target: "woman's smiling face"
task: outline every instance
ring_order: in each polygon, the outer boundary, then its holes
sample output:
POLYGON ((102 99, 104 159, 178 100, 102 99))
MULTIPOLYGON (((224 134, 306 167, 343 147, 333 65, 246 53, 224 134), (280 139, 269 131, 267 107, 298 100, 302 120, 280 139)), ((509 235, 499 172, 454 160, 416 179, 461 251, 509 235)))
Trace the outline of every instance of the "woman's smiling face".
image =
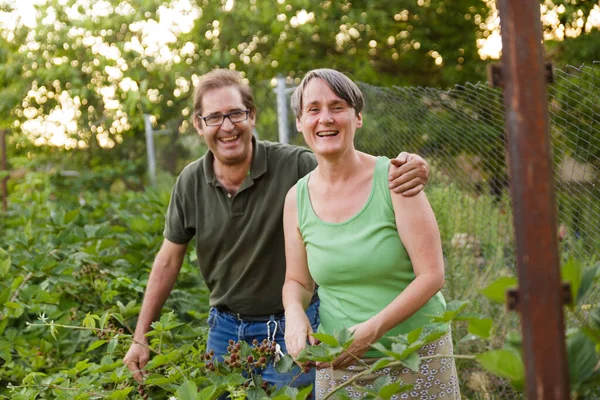
POLYGON ((306 142, 315 154, 324 156, 343 152, 349 148, 353 148, 353 142, 356 129, 362 127, 362 114, 358 113, 344 100, 336 95, 324 80, 317 78, 309 80, 302 94, 301 116, 296 121, 297 129, 303 133, 306 142))

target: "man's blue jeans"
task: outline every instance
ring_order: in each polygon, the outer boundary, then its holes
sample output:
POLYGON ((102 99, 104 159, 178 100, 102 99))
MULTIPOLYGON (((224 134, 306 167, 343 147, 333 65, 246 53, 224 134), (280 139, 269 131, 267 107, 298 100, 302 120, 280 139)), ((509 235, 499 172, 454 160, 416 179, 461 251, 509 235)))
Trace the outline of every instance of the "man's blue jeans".
MULTIPOLYGON (((206 350, 215 352, 215 359, 222 360, 222 356, 226 354, 229 340, 244 341, 251 345, 254 338, 260 342, 264 339, 272 339, 275 329, 275 340, 281 347, 282 353, 287 354, 284 337, 285 331, 285 317, 271 319, 269 326, 264 322, 247 322, 224 312, 220 312, 212 306, 209 313, 208 320, 209 332, 206 350)), ((297 366, 287 373, 281 374, 276 371, 272 359, 264 370, 258 371, 269 384, 279 387, 287 385, 300 373, 300 368, 297 366)), ((314 332, 316 332, 319 324, 318 308, 319 300, 310 305, 306 312, 314 332)), ((314 369, 310 373, 301 375, 292 383, 293 387, 314 385, 315 374, 314 369)))

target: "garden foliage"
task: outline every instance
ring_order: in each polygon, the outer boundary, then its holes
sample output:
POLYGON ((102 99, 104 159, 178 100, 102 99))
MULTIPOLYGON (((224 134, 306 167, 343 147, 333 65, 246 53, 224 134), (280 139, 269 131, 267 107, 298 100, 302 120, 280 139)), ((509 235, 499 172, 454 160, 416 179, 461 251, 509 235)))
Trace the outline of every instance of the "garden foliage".
MULTIPOLYGON (((109 169, 100 169, 76 179, 48 173, 31 173, 11 187, 10 208, 0 221, 3 240, 0 250, 0 334, 0 396, 16 399, 160 398, 213 399, 227 392, 235 399, 275 398, 304 400, 309 392, 305 389, 283 388, 277 391, 253 373, 273 356, 270 343, 233 344, 225 362, 216 362, 206 350, 207 291, 200 278, 191 252, 187 255, 181 274, 162 316, 148 336, 153 357, 145 369, 146 376, 143 386, 138 386, 121 360, 132 341, 132 334, 152 260, 162 240, 163 214, 168 201, 168 191, 132 191, 109 169)), ((457 267, 471 257, 469 248, 448 248, 448 282, 453 282, 446 295, 451 299, 445 314, 432 317, 432 325, 395 338, 390 349, 379 348, 387 355, 373 369, 396 363, 416 370, 420 360, 415 350, 440 336, 452 323, 458 362, 466 369, 484 369, 511 383, 516 390, 522 389, 525 382, 519 335, 503 318, 490 318, 502 306, 493 306, 494 302, 504 303, 504 289, 517 283, 508 269, 502 269, 504 276, 486 287, 482 292, 462 290, 472 285, 473 272, 457 267), (472 303, 460 299, 461 293, 472 303)), ((588 302, 588 293, 598 279, 598 267, 584 269, 580 263, 572 261, 564 265, 564 279, 571 282, 574 302, 569 307, 570 327, 567 333, 571 382, 574 393, 586 394, 599 382, 600 308, 588 302)), ((351 344, 352 334, 345 332, 316 334, 322 344, 307 348, 299 359, 304 362, 330 361, 351 344)), ((385 398, 410 388, 381 378, 371 396, 385 398)), ((434 209, 447 200, 451 187, 433 187, 430 196, 434 209)), ((439 212, 441 230, 447 244, 449 215, 439 212)), ((277 363, 283 371, 294 364, 288 356, 277 363)), ((493 280, 489 277, 479 282, 483 288, 493 280)), ((492 246, 504 247, 507 243, 499 242, 492 246)), ((459 200, 469 203, 468 196, 459 200)))

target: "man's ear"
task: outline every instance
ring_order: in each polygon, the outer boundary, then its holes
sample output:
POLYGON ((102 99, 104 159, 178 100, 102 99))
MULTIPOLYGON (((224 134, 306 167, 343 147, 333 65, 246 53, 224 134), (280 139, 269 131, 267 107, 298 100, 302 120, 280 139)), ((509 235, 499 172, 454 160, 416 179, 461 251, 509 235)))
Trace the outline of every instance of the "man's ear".
POLYGON ((357 119, 357 126, 356 124, 357 128, 363 127, 362 126, 363 124, 362 113, 358 113, 356 117, 357 119))
POLYGON ((298 117, 297 119, 296 117, 296 127, 298 132, 302 132, 301 123, 300 118, 302 117, 298 117))
POLYGON ((199 135, 200 136, 202 137, 204 132, 203 131, 203 125, 201 120, 200 117, 199 117, 195 115, 193 118, 193 123, 194 127, 199 135))

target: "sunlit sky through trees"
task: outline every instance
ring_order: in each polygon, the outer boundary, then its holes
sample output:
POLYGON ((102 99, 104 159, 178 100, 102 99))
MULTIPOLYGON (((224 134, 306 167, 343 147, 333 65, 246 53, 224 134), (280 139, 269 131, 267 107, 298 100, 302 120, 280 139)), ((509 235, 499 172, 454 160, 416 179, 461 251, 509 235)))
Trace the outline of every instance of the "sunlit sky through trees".
MULTIPOLYGON (((135 53, 142 57, 141 65, 147 69, 147 57, 157 64, 180 63, 194 64, 198 49, 194 42, 177 43, 181 34, 189 33, 194 27, 195 22, 202 14, 202 10, 188 0, 176 0, 159 6, 156 16, 148 15, 143 19, 129 24, 128 30, 136 33, 121 48, 106 40, 103 33, 95 37, 83 28, 75 25, 68 30, 68 35, 77 45, 89 48, 94 55, 110 61, 103 68, 103 77, 92 78, 94 92, 102 101, 104 112, 110 114, 110 124, 90 125, 88 129, 102 147, 112 147, 123 140, 122 133, 131 129, 130 116, 123 106, 123 100, 129 92, 141 92, 152 104, 164 100, 159 88, 140 88, 139 82, 127 76, 129 65, 122 51, 135 53)), ((86 98, 72 94, 56 80, 50 89, 45 85, 33 84, 17 111, 18 116, 13 125, 32 138, 37 145, 47 144, 72 148, 86 148, 87 142, 80 135, 79 119, 83 113, 94 111, 94 104, 88 104, 86 98), (40 106, 51 98, 57 105, 49 111, 43 111, 40 106)), ((16 31, 22 27, 30 28, 30 32, 25 43, 20 44, 19 52, 26 53, 39 50, 41 44, 35 40, 35 31, 38 23, 55 27, 56 31, 66 28, 53 7, 45 7, 45 0, 4 0, 13 11, 0 11, 0 40, 14 41, 16 31)), ((581 15, 566 26, 561 21, 561 15, 567 12, 564 5, 556 5, 549 0, 541 6, 545 40, 559 40, 580 35, 600 26, 600 1, 588 15, 581 15)), ((482 34, 476 41, 479 56, 482 60, 499 58, 501 50, 498 15, 494 1, 486 1, 493 12, 488 16, 465 14, 467 20, 472 19, 482 34)), ((131 4, 124 1, 115 7, 106 1, 78 0, 75 6, 67 8, 69 20, 108 18, 113 14, 129 15, 134 12, 131 4)), ((263 62, 258 51, 251 55, 260 41, 259 32, 253 41, 239 45, 237 51, 231 51, 245 64, 263 62)), ((300 9, 293 16, 277 14, 277 21, 287 21, 294 28, 310 23, 315 23, 315 14, 309 10, 300 9)), ((48 55, 45 68, 56 68, 64 64, 91 72, 100 64, 83 65, 65 56, 48 55)), ((172 94, 175 99, 189 96, 197 77, 193 73, 190 77, 177 76, 172 94)), ((362 34, 356 28, 342 25, 335 37, 335 43, 340 47, 362 34)), ((217 19, 204 34, 206 40, 218 41, 222 30, 232 28, 221 26, 217 19)), ((428 55, 438 67, 446 61, 438 51, 429 51, 428 55)), ((236 5, 234 0, 223 1, 222 12, 231 12, 236 5)), ((379 43, 375 40, 368 40, 369 54, 376 54, 379 43)), ((400 21, 407 17, 408 11, 399 9, 393 19, 400 21)), ((282 60, 272 59, 268 65, 275 69, 282 60)), ((188 107, 182 107, 181 116, 188 117, 191 111, 188 107)), ((391 46, 397 39, 391 35, 384 43, 391 46)), ((420 7, 426 6, 430 0, 416 0, 420 7)), ((412 41, 411 46, 417 50, 421 44, 412 41)), ((37 61, 32 61, 32 69, 37 69, 37 61)), ((276 0, 279 5, 287 4, 285 0, 276 0)), ((71 44, 64 42, 65 50, 71 44)), ((64 0, 58 4, 71 4, 64 0)), ((237 68, 232 62, 229 68, 237 68)))

